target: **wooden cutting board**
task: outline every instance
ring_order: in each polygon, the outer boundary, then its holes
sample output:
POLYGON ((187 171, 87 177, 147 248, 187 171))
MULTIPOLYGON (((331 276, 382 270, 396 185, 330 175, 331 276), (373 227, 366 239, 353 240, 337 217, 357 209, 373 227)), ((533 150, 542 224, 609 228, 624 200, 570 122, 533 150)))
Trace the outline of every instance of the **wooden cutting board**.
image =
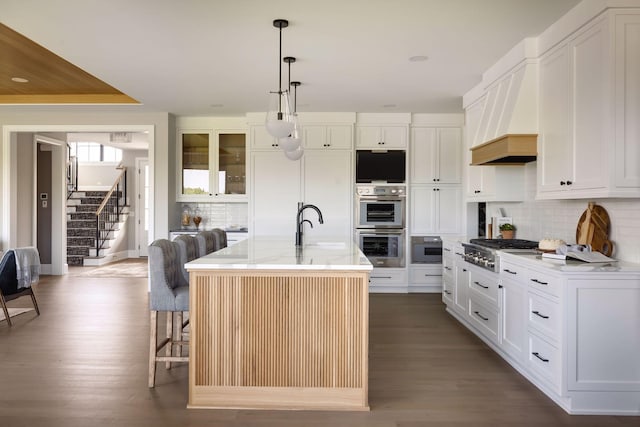
POLYGON ((600 252, 607 256, 611 256, 613 249, 613 243, 608 239, 610 227, 610 220, 607 212, 603 207, 590 202, 587 208, 580 218, 578 222, 576 233, 576 242, 579 244, 586 244, 591 245, 592 250, 600 252))

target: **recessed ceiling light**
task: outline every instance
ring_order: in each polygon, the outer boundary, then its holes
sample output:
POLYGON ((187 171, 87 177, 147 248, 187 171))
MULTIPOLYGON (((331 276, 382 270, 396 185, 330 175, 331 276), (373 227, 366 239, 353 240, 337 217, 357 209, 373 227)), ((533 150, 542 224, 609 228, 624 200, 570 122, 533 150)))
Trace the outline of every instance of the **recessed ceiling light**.
POLYGON ((10 79, 14 82, 23 83, 28 83, 29 81, 28 79, 20 77, 13 77, 10 79))
POLYGON ((428 56, 422 55, 417 55, 415 56, 411 56, 409 59, 410 62, 421 62, 426 61, 428 60, 428 56))
POLYGON ((398 106, 395 104, 384 104, 383 107, 386 108, 394 108, 398 106))

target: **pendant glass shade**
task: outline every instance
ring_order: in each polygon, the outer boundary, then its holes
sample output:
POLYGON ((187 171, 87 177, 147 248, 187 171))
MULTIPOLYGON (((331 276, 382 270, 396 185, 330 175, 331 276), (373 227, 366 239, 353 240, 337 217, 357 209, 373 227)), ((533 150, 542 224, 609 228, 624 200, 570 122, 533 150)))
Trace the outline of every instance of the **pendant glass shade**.
POLYGON ((289 92, 287 91, 270 92, 269 110, 267 113, 265 125, 269 134, 276 138, 283 138, 288 136, 293 132, 295 125, 295 118, 292 112, 290 101, 289 92))
POLYGON ((294 128, 290 135, 284 138, 280 139, 279 144, 282 149, 286 152, 296 150, 301 144, 302 139, 301 134, 301 130, 297 119, 297 115, 294 113, 294 128))
POLYGON ((285 151, 284 153, 287 158, 293 161, 299 160, 303 155, 304 154, 304 150, 302 146, 300 145, 299 144, 298 148, 292 151, 285 151))

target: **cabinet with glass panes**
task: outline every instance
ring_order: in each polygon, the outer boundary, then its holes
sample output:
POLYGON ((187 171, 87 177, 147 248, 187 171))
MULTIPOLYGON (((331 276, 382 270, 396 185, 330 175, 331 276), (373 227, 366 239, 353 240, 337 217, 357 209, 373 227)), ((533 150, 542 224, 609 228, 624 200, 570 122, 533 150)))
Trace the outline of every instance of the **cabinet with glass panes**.
POLYGON ((220 130, 179 130, 178 135, 178 161, 180 173, 178 185, 178 201, 204 201, 208 200, 223 201, 246 201, 246 131, 220 130))

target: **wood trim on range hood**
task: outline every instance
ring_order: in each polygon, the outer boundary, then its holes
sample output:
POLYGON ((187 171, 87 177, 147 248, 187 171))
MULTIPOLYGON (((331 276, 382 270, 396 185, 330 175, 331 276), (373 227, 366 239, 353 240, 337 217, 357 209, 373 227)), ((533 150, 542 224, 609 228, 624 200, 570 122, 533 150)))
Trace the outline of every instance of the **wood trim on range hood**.
POLYGON ((472 160, 471 165, 487 165, 491 166, 508 165, 521 165, 536 160, 537 156, 537 134, 507 134, 480 145, 471 148, 472 154, 472 160))

